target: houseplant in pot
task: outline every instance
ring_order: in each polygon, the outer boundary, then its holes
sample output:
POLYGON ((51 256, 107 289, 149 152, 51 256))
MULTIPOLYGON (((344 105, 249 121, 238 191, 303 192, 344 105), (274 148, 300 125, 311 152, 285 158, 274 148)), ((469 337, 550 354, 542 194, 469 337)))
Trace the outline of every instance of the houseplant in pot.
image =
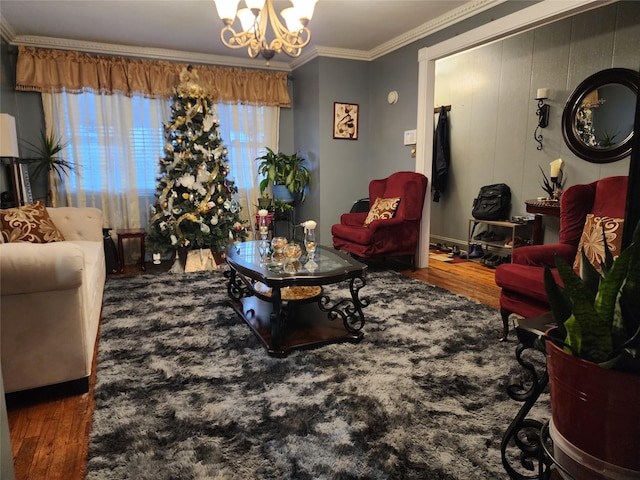
POLYGON ((261 193, 268 191, 269 187, 272 186, 274 199, 283 201, 289 203, 301 203, 305 197, 305 189, 311 184, 311 176, 309 171, 305 164, 305 159, 296 153, 289 155, 280 152, 276 153, 271 149, 266 146, 266 153, 258 158, 258 173, 263 177, 259 184, 261 193))
POLYGON ((583 252, 579 276, 562 258, 556 258, 556 264, 563 286, 557 284, 549 268, 545 269, 545 286, 557 327, 546 333, 545 342, 552 408, 551 436, 554 441, 554 454, 571 475, 577 478, 640 478, 640 224, 634 231, 632 243, 614 260, 604 239, 605 260, 597 271, 583 252))
POLYGON ((32 179, 36 182, 44 176, 44 182, 47 187, 47 205, 52 207, 53 195, 53 191, 56 187, 56 176, 61 182, 64 176, 73 171, 75 166, 73 162, 62 157, 61 152, 68 146, 63 140, 53 132, 48 133, 43 129, 40 133, 40 139, 38 144, 22 140, 27 146, 29 153, 29 157, 20 160, 29 165, 32 179))

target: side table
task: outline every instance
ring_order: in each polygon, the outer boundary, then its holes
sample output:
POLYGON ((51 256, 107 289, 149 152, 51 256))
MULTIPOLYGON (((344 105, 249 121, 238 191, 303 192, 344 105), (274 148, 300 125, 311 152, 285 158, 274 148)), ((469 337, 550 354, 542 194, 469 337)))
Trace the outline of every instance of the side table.
POLYGON ((532 243, 535 245, 540 245, 543 243, 542 220, 543 215, 555 217, 560 217, 560 207, 558 201, 541 200, 526 200, 525 203, 527 213, 535 213, 534 222, 532 243))
POLYGON ((145 229, 118 229, 116 232, 118 240, 118 253, 120 265, 120 272, 124 272, 124 252, 122 243, 123 239, 132 239, 137 238, 140 242, 140 266, 142 271, 145 271, 145 229))

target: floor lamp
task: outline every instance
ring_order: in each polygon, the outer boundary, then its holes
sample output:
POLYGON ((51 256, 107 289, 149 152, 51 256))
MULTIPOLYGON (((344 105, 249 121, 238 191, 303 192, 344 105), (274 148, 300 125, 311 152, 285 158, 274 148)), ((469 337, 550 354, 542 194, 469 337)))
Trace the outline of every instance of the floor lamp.
POLYGON ((18 205, 23 205, 24 193, 19 166, 16 161, 19 157, 19 153, 16 133, 15 118, 8 114, 2 113, 0 116, 0 158, 9 160, 11 180, 12 188, 13 186, 14 202, 18 205))

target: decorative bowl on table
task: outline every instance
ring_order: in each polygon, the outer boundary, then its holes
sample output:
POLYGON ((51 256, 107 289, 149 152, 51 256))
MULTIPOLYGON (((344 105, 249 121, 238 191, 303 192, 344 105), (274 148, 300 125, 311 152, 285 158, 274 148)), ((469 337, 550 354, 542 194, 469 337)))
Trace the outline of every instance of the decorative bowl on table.
POLYGON ((285 263, 286 259, 284 252, 285 248, 287 245, 287 239, 284 237, 274 237, 271 241, 271 247, 273 251, 271 259, 274 264, 278 265, 282 265, 285 263))
POLYGON ((292 273, 294 273, 298 270, 299 266, 298 260, 302 254, 302 249, 300 245, 296 243, 289 243, 284 247, 283 251, 285 259, 285 271, 292 273))

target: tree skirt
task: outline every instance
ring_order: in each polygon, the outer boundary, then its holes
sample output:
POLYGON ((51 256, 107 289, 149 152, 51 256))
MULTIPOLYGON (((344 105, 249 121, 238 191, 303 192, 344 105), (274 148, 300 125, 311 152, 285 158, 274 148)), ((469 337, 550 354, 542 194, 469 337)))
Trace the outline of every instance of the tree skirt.
MULTIPOLYGON (((103 480, 142 479, 403 479, 507 479, 500 460, 500 440, 521 405, 505 395, 510 376, 521 373, 514 356, 515 342, 498 343, 502 322, 496 310, 391 271, 370 272, 361 296, 370 298, 362 342, 329 345, 317 349, 294 352, 285 358, 271 358, 250 329, 227 303, 226 282, 220 271, 108 278, 106 287, 98 354, 96 398, 86 478, 103 480)), ((531 415, 543 420, 549 417, 548 396, 544 395, 531 415)), ((332 299, 349 292, 345 285, 328 286, 332 299)))

